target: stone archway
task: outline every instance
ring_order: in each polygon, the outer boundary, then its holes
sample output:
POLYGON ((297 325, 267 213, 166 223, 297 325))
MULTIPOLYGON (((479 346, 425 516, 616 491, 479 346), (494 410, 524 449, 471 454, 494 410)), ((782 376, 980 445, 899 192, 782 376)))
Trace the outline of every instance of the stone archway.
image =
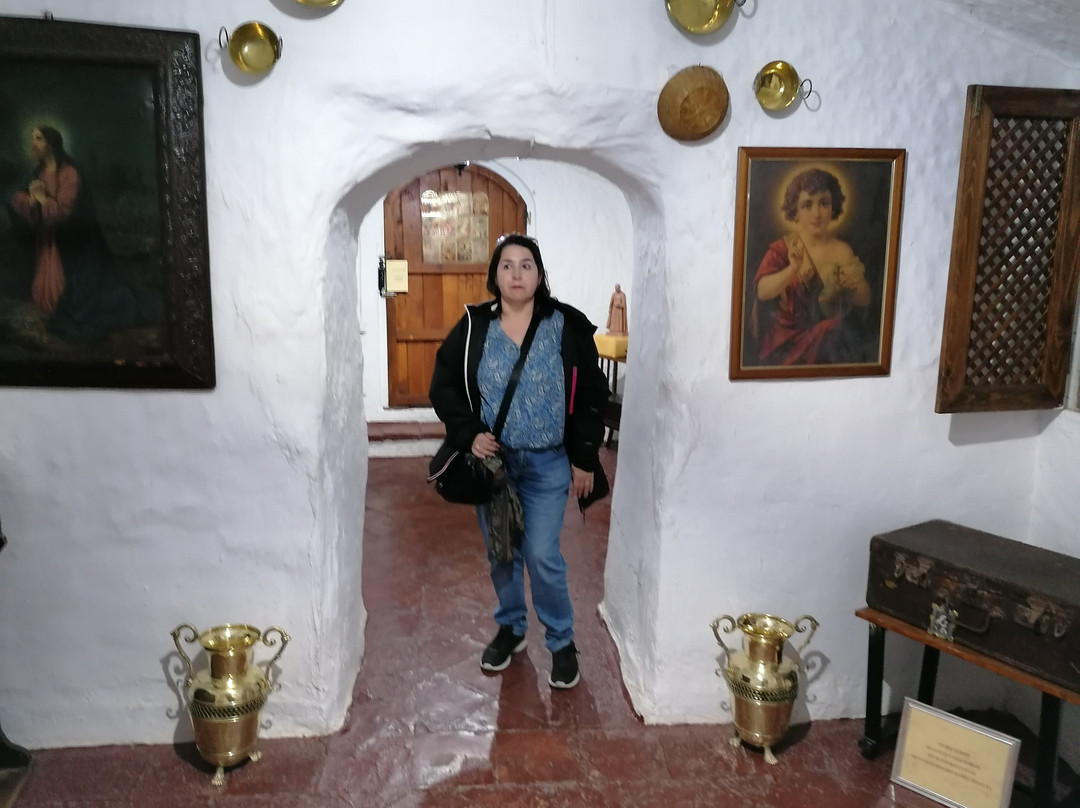
MULTIPOLYGON (((655 416, 662 375, 667 313, 664 237, 666 231, 658 185, 639 176, 635 167, 653 163, 597 148, 592 150, 544 147, 526 141, 464 140, 420 145, 352 187, 336 206, 327 247, 329 274, 326 299, 328 389, 324 421, 327 474, 348 482, 330 489, 352 492, 366 490, 368 453, 346 448, 346 435, 357 436, 364 407, 355 406, 362 397, 364 356, 357 313, 377 290, 358 287, 355 271, 363 221, 389 190, 436 166, 466 159, 481 161, 530 157, 564 163, 594 173, 612 183, 625 200, 632 223, 632 274, 629 282, 641 302, 637 310, 631 309, 631 328, 641 335, 640 348, 632 348, 627 372, 651 379, 649 384, 629 385, 630 399, 623 412, 624 439, 620 443, 620 466, 627 460, 631 471, 621 476, 613 496, 607 567, 621 570, 616 576, 605 574, 605 599, 601 612, 631 669, 625 674, 631 694, 642 692, 634 683, 644 676, 640 660, 653 650, 626 652, 623 637, 649 644, 655 629, 647 622, 651 609, 637 605, 642 596, 653 603, 656 591, 644 591, 636 573, 642 558, 655 557, 655 548, 640 544, 659 536, 651 491, 655 478, 649 444, 655 416), (640 407, 634 401, 635 389, 642 391, 640 407), (620 497, 620 490, 629 487, 631 494, 620 497), (622 524, 635 526, 624 534, 622 524)), ((354 615, 359 629, 366 618, 356 581, 360 580, 363 550, 355 546, 337 552, 339 580, 346 576, 354 588, 341 599, 348 601, 335 611, 354 615)), ((340 524, 363 528, 363 502, 342 493, 327 503, 340 524)), ((356 646, 347 650, 350 674, 354 677, 363 653, 362 631, 355 632, 356 646)), ((655 587, 654 575, 644 581, 655 587)))

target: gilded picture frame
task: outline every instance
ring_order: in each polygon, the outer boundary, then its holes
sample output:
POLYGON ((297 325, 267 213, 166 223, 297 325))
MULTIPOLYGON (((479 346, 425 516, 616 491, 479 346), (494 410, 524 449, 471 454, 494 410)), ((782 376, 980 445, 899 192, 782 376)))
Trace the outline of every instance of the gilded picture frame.
POLYGON ((216 384, 211 310, 199 37, 197 33, 59 21, 48 18, 0 17, 0 186, 5 210, 0 215, 0 385, 42 387, 161 388, 213 388, 216 384))
POLYGON ((890 368, 905 158, 903 149, 745 148, 739 148, 733 271, 733 294, 729 377, 734 380, 888 375, 890 368))

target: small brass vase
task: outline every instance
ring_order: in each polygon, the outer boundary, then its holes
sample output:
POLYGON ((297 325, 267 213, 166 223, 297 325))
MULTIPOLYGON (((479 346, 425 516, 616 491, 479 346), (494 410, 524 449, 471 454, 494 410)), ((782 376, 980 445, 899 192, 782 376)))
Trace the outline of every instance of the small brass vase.
POLYGON ((262 632, 250 625, 225 624, 211 628, 200 634, 191 624, 180 624, 170 634, 189 671, 185 681, 185 695, 199 753, 209 763, 217 767, 212 783, 218 787, 225 783, 225 768, 237 765, 247 759, 257 762, 261 754, 255 750, 259 725, 259 714, 269 694, 280 686, 272 681, 272 668, 290 640, 289 635, 276 625, 262 632), (259 641, 270 647, 278 643, 270 634, 275 633, 280 637, 281 646, 263 671, 257 664, 251 664, 250 649, 259 641), (193 665, 181 644, 182 639, 186 643, 199 642, 209 658, 209 668, 195 673, 193 665), (190 636, 180 637, 186 628, 190 636))
POLYGON ((765 761, 771 765, 777 762, 771 747, 781 740, 786 733, 793 705, 798 693, 799 668, 796 661, 783 655, 783 646, 789 638, 810 628, 810 633, 795 653, 800 653, 810 641, 819 624, 812 616, 805 615, 792 622, 764 613, 747 613, 736 619, 726 614, 717 618, 710 623, 715 638, 726 654, 726 666, 716 671, 727 683, 733 699, 734 722, 737 735, 730 740, 734 747, 743 742, 763 748, 765 761), (737 628, 743 632, 743 649, 734 653, 721 637, 720 628, 726 622, 725 634, 737 628))

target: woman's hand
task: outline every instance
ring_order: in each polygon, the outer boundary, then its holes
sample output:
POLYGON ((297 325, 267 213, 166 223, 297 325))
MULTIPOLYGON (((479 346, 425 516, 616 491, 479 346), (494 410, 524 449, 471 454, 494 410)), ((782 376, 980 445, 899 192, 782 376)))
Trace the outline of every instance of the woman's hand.
POLYGON ((494 455, 498 450, 499 446, 493 433, 480 433, 475 437, 471 446, 471 453, 481 460, 494 455))
POLYGON ((575 466, 571 465, 572 472, 571 493, 575 498, 581 498, 589 495, 593 491, 594 474, 583 470, 575 466))

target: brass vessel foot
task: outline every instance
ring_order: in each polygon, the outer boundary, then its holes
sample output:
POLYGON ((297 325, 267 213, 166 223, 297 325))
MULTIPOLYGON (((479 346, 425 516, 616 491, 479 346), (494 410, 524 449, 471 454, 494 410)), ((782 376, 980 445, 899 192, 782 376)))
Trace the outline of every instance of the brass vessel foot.
POLYGON ((257 763, 261 758, 261 751, 256 750, 251 752, 249 756, 249 760, 253 763, 257 763))
POLYGON ((217 786, 223 786, 225 783, 225 771, 223 766, 217 766, 216 772, 211 781, 212 785, 217 786))
MULTIPOLYGON (((765 762, 770 765, 775 765, 778 761, 773 752, 770 745, 766 744, 761 747, 763 749, 765 762)), ((737 748, 741 746, 744 740, 737 734, 729 739, 729 742, 732 747, 737 748)))

